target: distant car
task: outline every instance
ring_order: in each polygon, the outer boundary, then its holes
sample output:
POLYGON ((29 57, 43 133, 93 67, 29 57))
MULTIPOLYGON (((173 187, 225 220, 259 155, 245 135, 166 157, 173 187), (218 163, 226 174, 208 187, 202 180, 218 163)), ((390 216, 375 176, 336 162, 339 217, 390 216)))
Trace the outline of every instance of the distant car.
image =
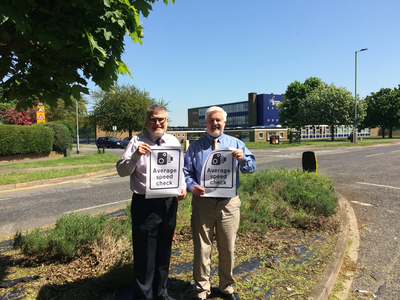
POLYGON ((118 139, 114 137, 101 137, 97 139, 96 143, 97 147, 104 145, 105 148, 121 148, 121 141, 118 139))
POLYGON ((121 142, 121 148, 126 149, 127 146, 132 138, 133 137, 125 137, 121 142))

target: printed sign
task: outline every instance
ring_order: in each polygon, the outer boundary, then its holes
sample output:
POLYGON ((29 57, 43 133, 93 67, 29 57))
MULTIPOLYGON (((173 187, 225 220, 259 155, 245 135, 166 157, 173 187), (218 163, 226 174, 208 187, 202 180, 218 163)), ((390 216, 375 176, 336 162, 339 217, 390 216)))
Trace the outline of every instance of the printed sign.
POLYGON ((205 189, 205 194, 202 196, 209 197, 236 197, 236 165, 235 160, 232 156, 232 152, 233 148, 221 148, 211 152, 202 168, 201 177, 201 184, 205 189))
POLYGON ((147 167, 146 190, 146 198, 174 197, 181 194, 183 174, 182 172, 183 166, 183 149, 179 146, 156 146, 151 148, 152 152, 147 154, 147 167))
POLYGON ((45 121, 45 111, 44 106, 40 105, 38 105, 36 109, 37 117, 37 123, 44 123, 45 121))

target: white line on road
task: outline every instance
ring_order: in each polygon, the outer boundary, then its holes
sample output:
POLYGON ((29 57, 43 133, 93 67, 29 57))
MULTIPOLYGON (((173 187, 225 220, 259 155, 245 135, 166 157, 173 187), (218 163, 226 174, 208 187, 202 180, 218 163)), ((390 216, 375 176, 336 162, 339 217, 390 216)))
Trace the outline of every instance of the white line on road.
POLYGON ((357 201, 350 201, 350 202, 358 204, 365 206, 374 206, 371 204, 365 203, 357 201))
POLYGON ((366 157, 370 157, 375 156, 382 155, 385 153, 376 153, 378 154, 366 155, 366 157))
POLYGON ((400 150, 395 150, 390 152, 393 152, 391 153, 400 152, 400 150))
POLYGON ((111 205, 116 204, 118 204, 130 201, 132 199, 127 199, 129 200, 124 200, 111 203, 109 203, 101 205, 85 208, 71 211, 66 212, 66 214, 74 212, 77 212, 87 210, 98 208, 111 205))
POLYGON ((396 189, 400 190, 400 188, 398 187, 389 186, 385 185, 374 184, 370 183, 356 182, 359 184, 368 185, 382 187, 387 188, 396 189))

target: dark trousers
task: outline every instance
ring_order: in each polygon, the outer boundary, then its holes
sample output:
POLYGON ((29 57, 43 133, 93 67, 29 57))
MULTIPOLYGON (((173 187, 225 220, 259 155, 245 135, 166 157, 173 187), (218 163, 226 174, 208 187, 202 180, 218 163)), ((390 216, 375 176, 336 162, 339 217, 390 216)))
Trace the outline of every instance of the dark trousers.
POLYGON ((145 195, 133 194, 132 199, 131 213, 132 219, 132 233, 134 260, 134 277, 133 300, 156 299, 167 296, 167 282, 170 263, 171 249, 174 232, 176 224, 176 217, 178 202, 175 197, 150 199, 145 199, 145 195))

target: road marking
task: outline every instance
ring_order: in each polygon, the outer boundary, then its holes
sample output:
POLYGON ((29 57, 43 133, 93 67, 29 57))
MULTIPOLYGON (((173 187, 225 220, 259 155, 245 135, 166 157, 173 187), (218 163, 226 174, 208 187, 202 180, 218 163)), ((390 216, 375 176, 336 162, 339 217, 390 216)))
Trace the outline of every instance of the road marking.
POLYGON ((387 188, 396 189, 400 190, 400 188, 398 187, 389 186, 385 185, 374 184, 370 183, 356 182, 359 184, 368 185, 382 187, 387 188))
POLYGON ((350 202, 358 204, 365 206, 374 206, 372 204, 364 203, 357 201, 350 201, 350 202))
POLYGON ((385 153, 376 153, 378 154, 367 155, 364 157, 369 157, 382 155, 385 153))
POLYGON ((393 152, 391 153, 400 152, 400 150, 395 150, 390 152, 393 152))
POLYGON ((98 208, 111 205, 116 204, 118 204, 130 201, 132 199, 126 199, 128 200, 116 201, 118 202, 109 203, 101 205, 85 208, 71 211, 65 212, 65 214, 87 210, 98 208))

